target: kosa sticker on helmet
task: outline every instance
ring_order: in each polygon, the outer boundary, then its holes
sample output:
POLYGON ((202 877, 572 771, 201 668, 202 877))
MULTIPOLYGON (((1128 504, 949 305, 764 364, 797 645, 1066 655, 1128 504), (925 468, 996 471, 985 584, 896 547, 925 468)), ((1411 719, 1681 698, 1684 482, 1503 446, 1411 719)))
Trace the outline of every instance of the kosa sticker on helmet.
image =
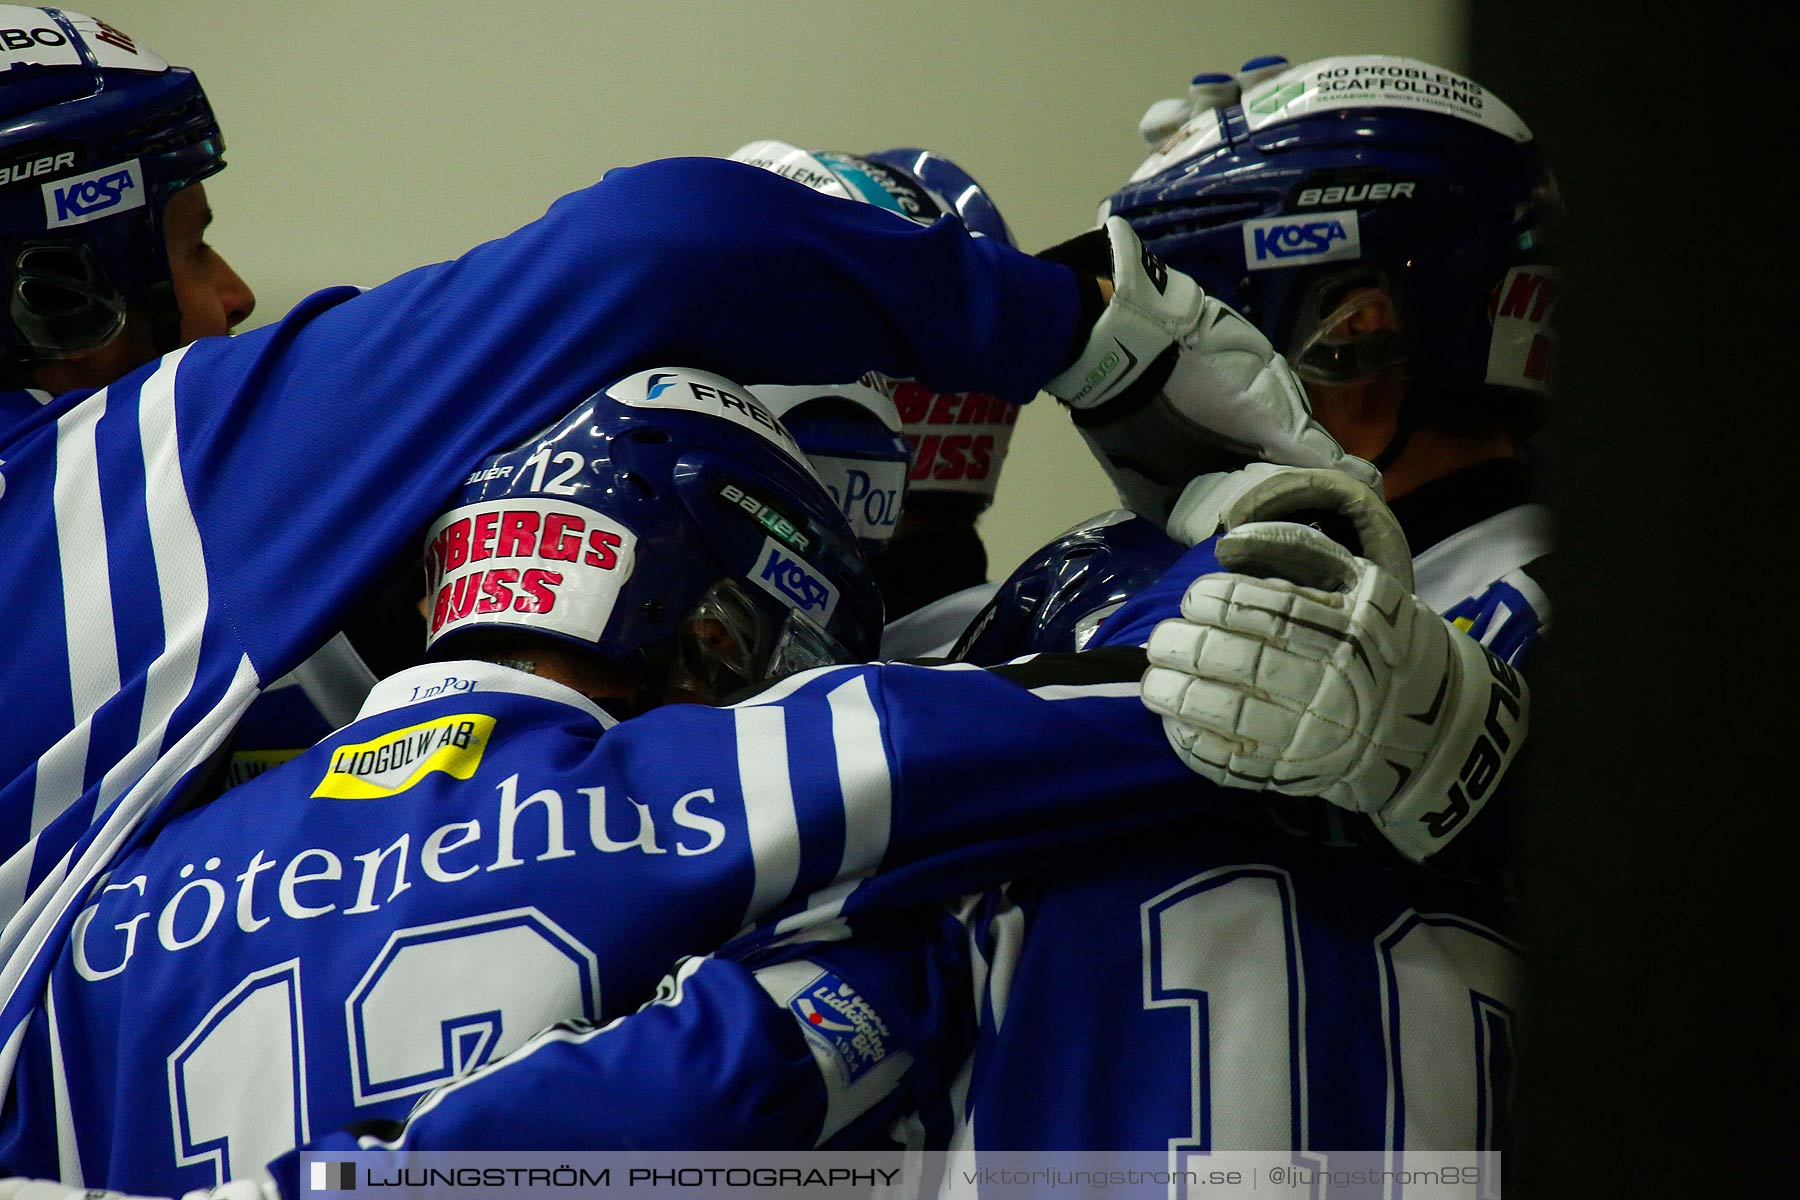
POLYGON ((132 159, 77 176, 52 181, 42 185, 46 216, 46 228, 51 229, 82 224, 143 207, 147 203, 140 160, 132 159))
POLYGON ((750 574, 753 583, 783 603, 802 612, 823 627, 830 621, 839 601, 839 591, 812 564, 790 549, 766 537, 763 550, 750 574))
POLYGON ((811 470, 789 431, 759 402, 731 381, 713 374, 689 369, 659 369, 639 372, 605 389, 603 396, 630 407, 682 410, 723 418, 755 432, 784 451, 805 469, 811 470))
POLYGON ((525 497, 464 505, 441 516, 428 533, 424 564, 430 588, 429 638, 432 642, 449 630, 485 624, 542 629, 593 642, 605 630, 619 593, 635 567, 636 535, 612 519, 585 506, 545 497, 525 497))
POLYGON ((1294 215, 1244 222, 1242 229, 1246 268, 1252 271, 1344 260, 1358 260, 1361 256, 1360 232, 1356 210, 1294 215))
POLYGON ((1459 117, 1522 143, 1532 139, 1528 127, 1507 105, 1468 78, 1415 59, 1387 56, 1346 56, 1318 60, 1297 66, 1252 88, 1242 99, 1247 126, 1253 131, 1298 118, 1350 108, 1404 108, 1459 117))
POLYGON ((1493 325, 1485 382, 1548 395, 1557 337, 1552 324, 1562 277, 1557 269, 1540 265, 1511 268, 1495 292, 1491 301, 1493 325))

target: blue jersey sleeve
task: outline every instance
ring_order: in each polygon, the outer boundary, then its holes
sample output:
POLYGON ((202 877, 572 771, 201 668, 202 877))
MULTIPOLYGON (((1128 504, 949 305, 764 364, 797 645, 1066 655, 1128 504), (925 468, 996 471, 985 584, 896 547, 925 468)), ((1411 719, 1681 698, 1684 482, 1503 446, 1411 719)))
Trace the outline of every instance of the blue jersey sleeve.
POLYGON ((1073 273, 969 234, 953 219, 924 228, 867 206, 843 203, 744 164, 691 158, 616 170, 515 233, 365 292, 342 288, 315 294, 274 325, 232 339, 204 339, 85 397, 62 397, 0 431, 6 536, 0 542, 17 651, 0 662, 0 694, 15 701, 0 743, 0 914, 10 917, 51 873, 93 869, 187 770, 202 763, 261 686, 292 669, 330 634, 372 571, 401 552, 484 454, 518 442, 612 379, 656 362, 687 361, 735 378, 823 381, 874 369, 919 377, 944 390, 980 389, 1023 398, 1064 363, 1080 307, 1073 273), (154 763, 168 778, 120 805, 154 763))
POLYGON ((941 1104, 949 1075, 972 1048, 974 1032, 964 926, 945 910, 920 910, 758 946, 735 959, 722 955, 683 960, 641 1010, 600 1027, 569 1021, 547 1029, 510 1055, 425 1097, 404 1122, 379 1122, 327 1135, 279 1159, 269 1167, 284 1195, 298 1196, 300 1153, 355 1149, 760 1150, 848 1149, 886 1145, 886 1126, 922 1105, 941 1104))

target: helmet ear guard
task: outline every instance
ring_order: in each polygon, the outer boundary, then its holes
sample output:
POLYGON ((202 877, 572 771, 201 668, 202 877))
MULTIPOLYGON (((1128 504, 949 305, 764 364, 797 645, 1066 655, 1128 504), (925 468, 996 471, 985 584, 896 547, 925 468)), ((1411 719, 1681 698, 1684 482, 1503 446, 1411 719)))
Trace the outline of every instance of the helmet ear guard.
POLYGON ((125 300, 91 246, 77 242, 37 242, 18 245, 8 265, 10 284, 7 314, 22 341, 34 355, 47 358, 63 357, 91 350, 110 342, 123 329, 126 313, 125 300))

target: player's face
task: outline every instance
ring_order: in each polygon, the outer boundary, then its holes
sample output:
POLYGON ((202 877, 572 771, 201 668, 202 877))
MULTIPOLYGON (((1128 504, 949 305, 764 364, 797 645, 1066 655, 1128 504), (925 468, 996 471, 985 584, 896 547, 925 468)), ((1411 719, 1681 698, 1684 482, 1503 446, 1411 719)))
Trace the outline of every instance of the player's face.
MULTIPOLYGON (((164 210, 165 237, 173 289, 181 317, 180 344, 185 345, 203 337, 226 334, 253 311, 255 300, 248 286, 204 239, 212 215, 203 184, 194 184, 171 197, 164 210)), ((134 308, 119 336, 94 351, 44 364, 33 371, 34 384, 55 393, 83 387, 100 388, 157 357, 148 316, 134 308)))
POLYGON ((202 337, 223 335, 247 318, 254 309, 255 299, 249 287, 204 237, 212 216, 203 184, 195 184, 175 194, 165 207, 164 222, 170 273, 181 318, 180 340, 184 345, 202 337))

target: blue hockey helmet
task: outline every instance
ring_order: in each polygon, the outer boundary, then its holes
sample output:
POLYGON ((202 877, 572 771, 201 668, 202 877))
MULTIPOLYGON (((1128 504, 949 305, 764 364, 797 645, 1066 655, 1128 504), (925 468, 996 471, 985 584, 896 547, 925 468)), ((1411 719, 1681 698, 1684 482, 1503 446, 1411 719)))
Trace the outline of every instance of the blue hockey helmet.
POLYGON ((492 630, 525 631, 576 646, 618 664, 642 669, 651 696, 714 699, 788 670, 874 657, 883 623, 882 600, 843 515, 782 425, 741 388, 715 375, 683 368, 641 371, 598 392, 543 432, 477 468, 427 534, 428 646, 438 658, 492 630))
POLYGON ((970 624, 949 657, 987 667, 1030 653, 1065 653, 1083 650, 1103 619, 1118 608, 1135 592, 1156 581, 1185 551, 1154 522, 1121 508, 1104 513, 1078 524, 1030 556, 1002 584, 991 601, 970 624))
POLYGON ((746 389, 789 430, 848 520, 865 555, 880 553, 896 531, 906 490, 909 454, 896 405, 889 394, 868 379, 838 385, 756 385, 746 389))
POLYGON ((729 156, 734 160, 758 166, 831 195, 860 200, 928 225, 946 215, 957 215, 971 231, 1012 244, 1013 239, 998 209, 985 190, 959 165, 927 149, 897 148, 859 155, 830 151, 807 151, 781 141, 766 140, 748 143, 729 156))
POLYGON ((1422 406, 1413 419, 1466 420, 1497 412, 1532 413, 1547 392, 1558 278, 1544 241, 1560 215, 1560 202, 1528 128, 1500 99, 1456 73, 1408 58, 1350 55, 1305 63, 1250 82, 1237 102, 1195 108, 1101 209, 1127 219, 1152 251, 1250 318, 1306 379, 1325 383, 1362 380, 1403 362, 1414 382, 1406 402, 1422 406))
POLYGON ((163 230, 163 210, 171 195, 223 169, 224 144, 209 104, 193 72, 171 65, 106 22, 64 9, 0 5, 0 263, 5 271, 6 309, 0 316, 0 362, 10 366, 71 356, 106 344, 122 330, 128 306, 143 309, 151 318, 151 337, 159 351, 175 347, 180 325, 163 230))

